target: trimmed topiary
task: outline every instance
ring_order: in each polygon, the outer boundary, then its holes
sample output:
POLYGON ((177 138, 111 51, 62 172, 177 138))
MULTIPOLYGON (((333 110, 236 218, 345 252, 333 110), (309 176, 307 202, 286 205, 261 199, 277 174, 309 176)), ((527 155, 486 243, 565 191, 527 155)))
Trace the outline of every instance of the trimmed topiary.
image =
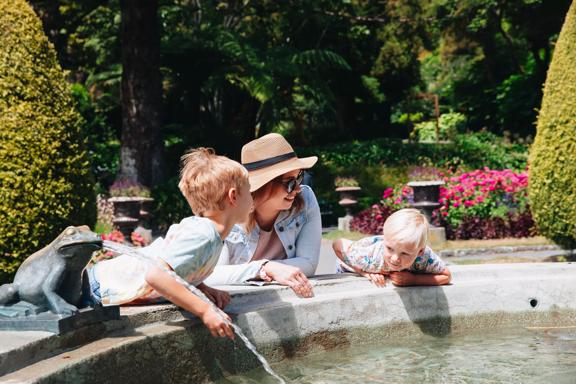
POLYGON ((81 117, 75 110, 69 87, 56 57, 56 53, 43 32, 41 22, 27 3, 23 0, 0 1, 0 282, 5 282, 13 274, 24 258, 50 242, 68 225, 83 224, 92 225, 95 219, 95 195, 83 134, 81 117))
POLYGON ((542 104, 538 119, 536 138, 529 157, 530 171, 529 195, 534 218, 542 234, 562 245, 568 247, 576 247, 576 2, 572 2, 558 40, 546 79, 542 104))

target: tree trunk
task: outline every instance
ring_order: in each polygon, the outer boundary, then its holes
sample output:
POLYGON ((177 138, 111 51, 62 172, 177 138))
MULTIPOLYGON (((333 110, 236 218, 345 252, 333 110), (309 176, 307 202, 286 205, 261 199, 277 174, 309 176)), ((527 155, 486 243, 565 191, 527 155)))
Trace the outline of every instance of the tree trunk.
POLYGON ((150 188, 156 186, 164 177, 163 160, 163 144, 160 132, 161 123, 160 114, 162 99, 161 78, 159 66, 160 58, 160 41, 157 15, 158 7, 158 0, 141 1, 135 0, 121 0, 121 29, 122 51, 122 118, 121 153, 119 177, 134 180, 150 188))

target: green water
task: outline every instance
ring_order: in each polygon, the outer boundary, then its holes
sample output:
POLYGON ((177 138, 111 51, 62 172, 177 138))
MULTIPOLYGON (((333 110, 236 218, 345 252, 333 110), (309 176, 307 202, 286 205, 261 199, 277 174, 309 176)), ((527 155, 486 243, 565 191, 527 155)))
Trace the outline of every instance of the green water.
MULTIPOLYGON (((410 339, 400 339, 395 342, 387 341, 380 344, 345 348, 283 361, 272 365, 273 369, 291 383, 447 383, 550 383, 555 384, 576 383, 576 328, 564 329, 536 330, 519 329, 478 332, 465 335, 436 338, 427 336, 410 339)), ((219 380, 217 384, 232 383, 275 383, 261 368, 242 374, 219 380)))

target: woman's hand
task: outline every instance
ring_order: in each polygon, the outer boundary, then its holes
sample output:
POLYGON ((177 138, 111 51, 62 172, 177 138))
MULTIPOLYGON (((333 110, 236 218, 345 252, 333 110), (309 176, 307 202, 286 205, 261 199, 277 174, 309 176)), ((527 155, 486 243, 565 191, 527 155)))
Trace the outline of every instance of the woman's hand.
POLYGON ((290 286, 296 294, 302 297, 313 297, 313 291, 312 286, 306 276, 299 268, 281 263, 271 261, 262 266, 267 275, 280 284, 290 286))
POLYGON ((218 308, 223 309, 229 304, 230 300, 230 296, 228 292, 216 289, 208 286, 202 283, 196 287, 201 291, 215 304, 218 308))
POLYGON ((227 314, 223 313, 219 314, 216 309, 210 306, 204 313, 201 317, 201 319, 210 332, 214 337, 227 337, 233 340, 234 338, 234 333, 231 328, 229 324, 231 320, 227 314))

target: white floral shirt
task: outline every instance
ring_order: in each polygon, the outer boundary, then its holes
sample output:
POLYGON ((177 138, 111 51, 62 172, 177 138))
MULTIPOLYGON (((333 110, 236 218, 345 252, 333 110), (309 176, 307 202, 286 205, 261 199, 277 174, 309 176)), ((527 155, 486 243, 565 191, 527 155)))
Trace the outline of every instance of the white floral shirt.
MULTIPOLYGON (((384 257, 385 251, 385 244, 383 236, 366 237, 354 242, 346 239, 342 239, 342 253, 346 264, 350 266, 366 272, 375 273, 389 272, 391 269, 387 264, 384 257)), ((407 270, 411 272, 419 273, 438 274, 444 271, 446 265, 444 261, 428 247, 425 247, 423 254, 416 257, 415 261, 407 270)))
MULTIPOLYGON (((151 244, 139 250, 153 260, 163 261, 171 267, 178 275, 189 283, 196 286, 204 281, 213 271, 224 244, 211 220, 201 217, 189 217, 170 227, 165 238, 159 238, 151 244)), ((100 286, 102 305, 140 304, 164 301, 163 297, 146 282, 145 277, 148 269, 152 264, 129 255, 122 255, 96 264, 94 274, 100 286)))

